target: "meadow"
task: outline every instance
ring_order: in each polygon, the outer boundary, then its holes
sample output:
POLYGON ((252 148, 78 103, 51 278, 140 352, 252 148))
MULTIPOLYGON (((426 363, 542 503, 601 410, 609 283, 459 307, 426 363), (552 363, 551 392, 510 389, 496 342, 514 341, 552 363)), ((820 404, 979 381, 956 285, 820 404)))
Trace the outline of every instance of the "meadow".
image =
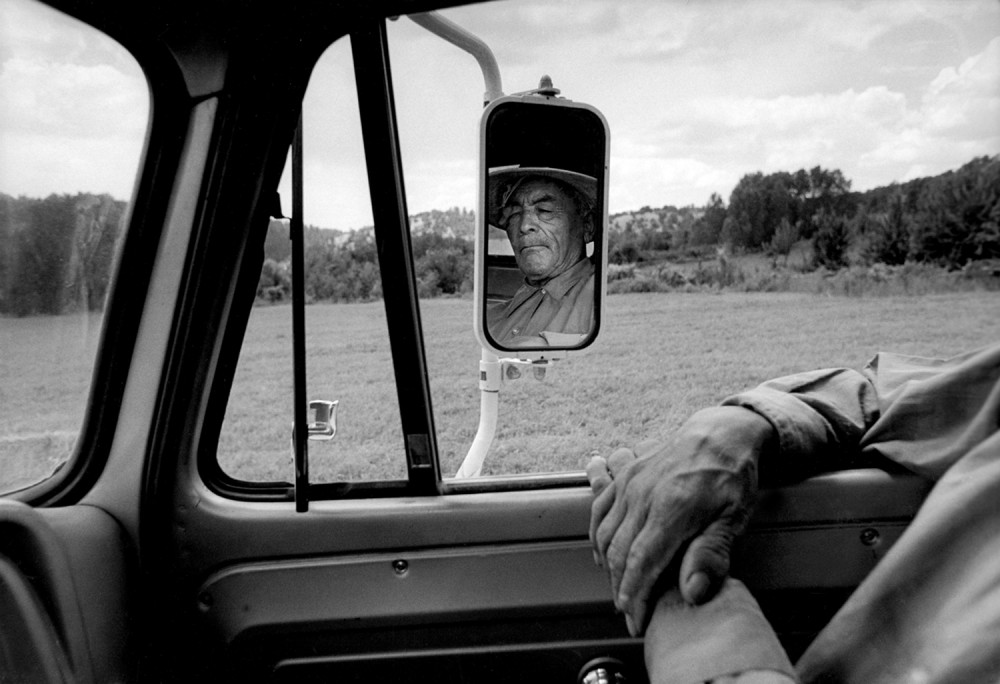
MULTIPOLYGON (((666 438, 691 412, 772 377, 818 367, 845 366, 859 369, 880 349, 927 356, 946 356, 1000 340, 1000 298, 995 291, 904 296, 851 297, 793 293, 696 292, 610 295, 601 337, 590 353, 561 361, 540 382, 529 376, 507 384, 501 392, 498 432, 484 467, 484 475, 581 469, 589 457, 647 437, 666 438)), ((355 304, 315 304, 307 308, 309 398, 339 400, 338 433, 333 442, 312 444, 310 466, 314 480, 357 480, 405 477, 401 432, 382 302, 355 304)), ((252 480, 288 479, 292 474, 289 453, 291 379, 289 307, 265 306, 254 309, 218 450, 223 467, 233 475, 252 480)), ((480 351, 472 335, 472 305, 470 299, 442 298, 420 301, 438 444, 444 474, 454 474, 474 437, 479 416, 478 366, 480 351)))
MULTIPOLYGON (((483 470, 486 475, 579 470, 590 456, 649 437, 666 438, 691 412, 771 377, 828 365, 860 368, 878 350, 942 357, 1000 341, 1000 296, 995 292, 849 297, 801 293, 679 292, 609 295, 603 334, 589 353, 560 361, 541 382, 529 376, 507 384, 501 392, 498 433, 483 470)), ((339 400, 337 436, 329 443, 312 443, 310 464, 313 481, 360 480, 406 477, 399 414, 382 301, 352 304, 315 304, 307 307, 309 398, 339 400)), ((0 318, 0 488, 44 476, 70 453, 84 413, 98 322, 94 317, 74 316, 0 318)), ((253 309, 218 448, 220 462, 229 474, 253 481, 291 480, 291 308, 284 304, 253 309)), ((478 364, 481 354, 472 332, 472 302, 468 297, 420 300, 439 451, 445 476, 454 474, 474 437, 479 415, 478 364)))

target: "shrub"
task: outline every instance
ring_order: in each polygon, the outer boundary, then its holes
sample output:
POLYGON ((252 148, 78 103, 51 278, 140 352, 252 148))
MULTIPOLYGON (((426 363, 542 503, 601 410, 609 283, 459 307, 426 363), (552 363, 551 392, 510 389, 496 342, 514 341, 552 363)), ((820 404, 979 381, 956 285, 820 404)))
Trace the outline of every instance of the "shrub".
POLYGON ((640 260, 640 249, 635 239, 624 235, 617 235, 613 234, 609 242, 609 249, 608 258, 610 263, 615 264, 634 264, 640 260))
POLYGON ((777 255, 784 256, 785 265, 787 265, 789 255, 792 249, 798 240, 800 235, 800 227, 798 223, 794 224, 790 222, 787 218, 782 218, 780 223, 770 243, 770 250, 777 255))
POLYGON ((862 249, 862 257, 867 263, 878 262, 893 265, 900 265, 906 262, 910 249, 910 221, 905 208, 905 199, 901 193, 897 193, 890 201, 888 212, 882 215, 874 216, 862 210, 855 219, 856 231, 864 236, 864 245, 862 249))
POLYGON ((944 174, 929 181, 918 199, 911 245, 913 255, 919 260, 930 261, 953 268, 960 268, 972 260, 1000 258, 1000 157, 981 157, 965 165, 957 171, 944 174))
POLYGON ((850 244, 850 237, 847 220, 842 216, 829 213, 821 209, 813 218, 815 229, 813 237, 813 257, 815 266, 836 270, 847 265, 847 251, 850 244))
POLYGON ((470 252, 457 247, 431 248, 416 260, 416 275, 421 287, 420 296, 431 297, 443 294, 456 294, 472 290, 473 268, 473 256, 470 252))

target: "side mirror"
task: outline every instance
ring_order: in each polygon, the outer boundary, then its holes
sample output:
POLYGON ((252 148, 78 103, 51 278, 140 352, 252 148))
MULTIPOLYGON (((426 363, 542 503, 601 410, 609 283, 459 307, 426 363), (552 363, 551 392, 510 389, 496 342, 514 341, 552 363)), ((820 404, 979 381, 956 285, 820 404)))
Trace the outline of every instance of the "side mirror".
POLYGON ((593 107, 554 96, 558 91, 550 88, 526 94, 503 97, 492 102, 482 114, 480 134, 480 166, 475 269, 475 330, 481 345, 490 352, 533 359, 557 358, 593 344, 603 319, 607 266, 609 128, 602 114, 593 107))

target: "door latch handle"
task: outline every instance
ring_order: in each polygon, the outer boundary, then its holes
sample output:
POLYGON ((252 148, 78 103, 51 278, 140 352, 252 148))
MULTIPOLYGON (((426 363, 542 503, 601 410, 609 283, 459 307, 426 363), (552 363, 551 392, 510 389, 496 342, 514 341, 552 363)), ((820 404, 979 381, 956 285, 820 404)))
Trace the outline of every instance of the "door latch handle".
POLYGON ((337 432, 336 413, 339 401, 314 400, 309 402, 309 408, 313 418, 308 424, 308 439, 314 441, 331 441, 337 432))

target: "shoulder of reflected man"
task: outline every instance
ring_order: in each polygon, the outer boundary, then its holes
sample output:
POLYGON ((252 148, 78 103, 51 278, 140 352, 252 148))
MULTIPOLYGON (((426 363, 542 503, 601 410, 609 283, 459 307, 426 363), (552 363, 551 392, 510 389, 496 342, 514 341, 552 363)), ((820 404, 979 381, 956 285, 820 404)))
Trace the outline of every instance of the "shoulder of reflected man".
POLYGON ((568 333, 547 331, 543 331, 539 334, 545 341, 545 345, 557 347, 574 347, 580 345, 587 337, 589 333, 568 333))
POLYGON ((546 332, 539 335, 531 336, 515 336, 503 342, 503 347, 514 348, 521 348, 542 347, 549 346, 550 342, 545 338, 546 332))

